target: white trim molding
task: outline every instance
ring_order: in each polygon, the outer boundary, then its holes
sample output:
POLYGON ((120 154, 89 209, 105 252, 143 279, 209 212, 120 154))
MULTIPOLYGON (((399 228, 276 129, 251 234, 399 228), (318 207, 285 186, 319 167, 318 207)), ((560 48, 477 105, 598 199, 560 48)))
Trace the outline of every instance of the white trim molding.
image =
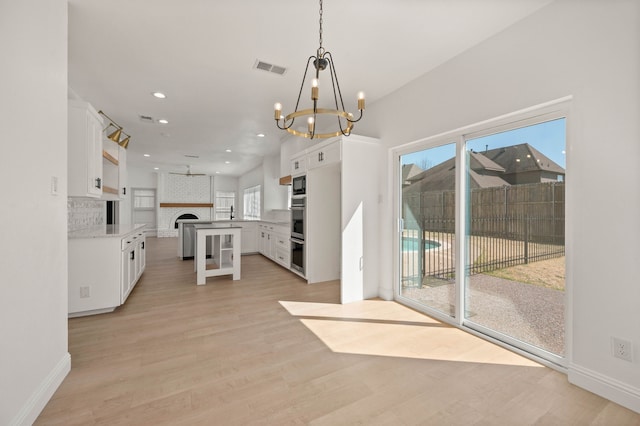
POLYGON ((71 367, 71 357, 67 351, 36 389, 35 391, 20 410, 14 419, 8 424, 12 426, 25 425, 29 425, 33 424, 62 382, 70 371, 71 367))
POLYGON ((627 384, 584 367, 574 364, 570 364, 568 372, 568 381, 573 384, 603 397, 636 412, 640 413, 640 389, 630 386, 627 384))

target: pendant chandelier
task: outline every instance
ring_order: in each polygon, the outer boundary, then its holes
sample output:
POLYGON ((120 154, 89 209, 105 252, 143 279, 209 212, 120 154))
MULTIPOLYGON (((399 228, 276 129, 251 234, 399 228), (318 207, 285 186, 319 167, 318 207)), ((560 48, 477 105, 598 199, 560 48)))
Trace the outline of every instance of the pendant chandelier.
POLYGON ((357 107, 360 113, 359 117, 355 120, 352 113, 346 112, 331 52, 325 51, 323 44, 323 2, 320 0, 319 21, 319 46, 315 56, 310 56, 308 60, 294 111, 286 116, 282 114, 282 106, 279 102, 274 105, 275 112, 274 116, 277 127, 294 135, 312 139, 318 139, 334 137, 340 135, 349 136, 355 123, 362 118, 365 107, 364 92, 358 92, 357 107), (320 71, 329 70, 335 109, 318 107, 320 79, 320 71), (313 62, 315 69, 315 77, 311 82, 311 99, 314 107, 299 110, 300 100, 305 83, 309 66, 313 62), (334 118, 338 130, 326 133, 316 133, 317 120, 319 116, 334 118), (307 117, 307 132, 293 129, 297 117, 307 117))

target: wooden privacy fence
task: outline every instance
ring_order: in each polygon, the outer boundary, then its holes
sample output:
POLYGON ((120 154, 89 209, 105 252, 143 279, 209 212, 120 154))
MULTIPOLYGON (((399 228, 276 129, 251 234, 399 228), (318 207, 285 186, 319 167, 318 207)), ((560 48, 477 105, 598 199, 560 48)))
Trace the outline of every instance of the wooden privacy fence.
MULTIPOLYGON (((564 184, 556 182, 476 189, 471 191, 470 196, 467 246, 469 263, 467 267, 470 275, 564 255, 564 184)), ((455 275, 455 200, 453 191, 433 191, 404 195, 403 217, 405 225, 403 235, 403 247, 425 247, 425 250, 403 250, 403 274, 405 281, 419 283, 427 276, 451 280, 455 275)))

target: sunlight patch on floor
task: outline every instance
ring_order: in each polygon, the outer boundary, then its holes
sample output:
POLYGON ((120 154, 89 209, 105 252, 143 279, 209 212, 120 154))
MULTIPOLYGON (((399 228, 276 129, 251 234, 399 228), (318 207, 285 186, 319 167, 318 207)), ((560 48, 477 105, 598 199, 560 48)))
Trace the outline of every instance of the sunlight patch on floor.
POLYGON ((293 316, 299 317, 301 322, 334 352, 368 355, 449 361, 537 367, 542 367, 540 364, 451 326, 447 325, 393 301, 367 300, 342 305, 338 304, 280 301, 281 305, 293 316))

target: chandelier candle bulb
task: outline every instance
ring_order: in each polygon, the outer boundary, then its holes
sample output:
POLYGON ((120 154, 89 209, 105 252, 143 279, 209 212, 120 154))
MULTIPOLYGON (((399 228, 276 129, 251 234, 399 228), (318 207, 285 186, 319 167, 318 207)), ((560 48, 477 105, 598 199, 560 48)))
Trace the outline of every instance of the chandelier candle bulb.
POLYGON ((318 92, 318 79, 316 78, 315 77, 312 81, 312 92, 311 99, 314 100, 318 100, 319 97, 318 92))
POLYGON ((281 117, 282 106, 280 103, 276 103, 274 106, 274 116, 275 120, 279 120, 281 117))
POLYGON ((314 131, 314 119, 313 117, 309 117, 308 120, 308 129, 309 133, 313 133, 314 131))
POLYGON ((365 108, 365 97, 364 92, 359 92, 358 95, 358 110, 364 110, 365 108))

